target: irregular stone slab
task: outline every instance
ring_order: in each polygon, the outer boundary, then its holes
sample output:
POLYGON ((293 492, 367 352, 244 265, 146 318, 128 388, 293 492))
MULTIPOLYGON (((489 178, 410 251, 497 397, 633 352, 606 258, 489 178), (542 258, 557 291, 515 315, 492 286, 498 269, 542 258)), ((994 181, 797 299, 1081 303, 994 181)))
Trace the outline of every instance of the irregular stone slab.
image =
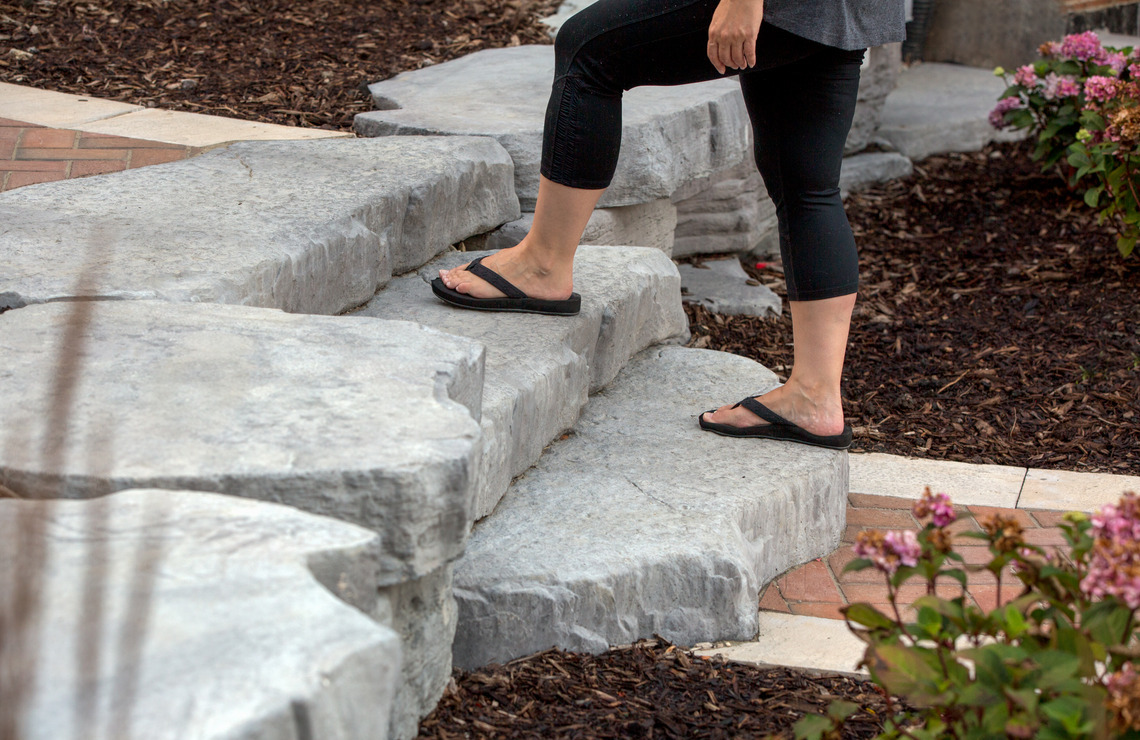
POLYGON ((754 163, 750 160, 691 184, 674 195, 678 215, 672 255, 678 257, 699 254, 750 252, 768 237, 777 233, 776 210, 754 163))
POLYGON ((988 122, 988 116, 1005 88, 1004 82, 989 70, 939 63, 925 63, 910 67, 899 75, 897 88, 888 96, 883 110, 880 135, 901 153, 915 162, 936 153, 978 151, 991 141, 1015 141, 1025 137, 1023 132, 995 130, 988 122))
POLYGON ((913 172, 913 162, 902 154, 891 152, 882 152, 880 153, 866 153, 844 158, 841 171, 840 188, 845 198, 849 193, 859 191, 870 185, 910 176, 913 172))
POLYGON ((845 152, 849 154, 861 151, 876 137, 881 124, 883 107, 888 96, 895 89, 902 65, 901 43, 893 43, 868 49, 861 72, 857 103, 851 129, 845 143, 845 152))
POLYGON ((553 445, 534 468, 518 479, 493 514, 476 525, 466 552, 456 565, 455 591, 460 613, 453 660, 464 669, 505 660, 554 646, 593 653, 657 633, 681 645, 721 639, 753 639, 757 630, 757 597, 763 584, 796 564, 831 552, 839 542, 846 513, 847 454, 780 442, 723 438, 698 429, 696 416, 702 411, 776 385, 776 376, 758 364, 735 355, 683 348, 653 348, 636 357, 607 391, 592 398, 569 437, 553 445))
POLYGON ((0 573, 0 610, 10 628, 17 578, 34 579, 42 597, 31 619, 35 629, 18 640, 35 661, 34 683, 28 686, 22 718, 23 736, 31 740, 73 738, 219 739, 384 738, 399 674, 402 653, 396 634, 365 615, 374 608, 380 556, 379 536, 362 528, 280 506, 224 496, 183 491, 133 490, 94 501, 35 502, 0 499, 0 561, 26 565, 34 546, 30 535, 39 531, 48 556, 34 571, 8 566, 0 573))
POLYGON ((473 520, 491 513, 513 478, 536 462, 550 441, 573 425, 589 394, 607 386, 631 357, 646 347, 670 339, 687 339, 688 325, 680 303, 680 286, 675 265, 659 250, 647 248, 583 246, 576 251, 575 288, 583 297, 580 315, 565 317, 477 312, 453 308, 436 299, 428 284, 441 268, 455 267, 485 252, 448 253, 416 274, 394 280, 360 313, 370 316, 411 321, 475 340, 487 348, 481 412, 483 443, 476 475, 473 520))
MULTIPOLYGON (((533 211, 538 185, 542 129, 554 71, 554 47, 533 45, 480 51, 448 62, 405 73, 368 86, 378 110, 356 115, 353 128, 363 137, 408 134, 470 134, 492 136, 500 142, 514 160, 517 193, 524 211, 533 211)), ((749 154, 746 145, 747 116, 738 83, 730 78, 680 87, 642 87, 624 94, 621 154, 613 181, 599 203, 601 207, 632 205, 669 197, 685 183, 739 163, 749 154)))
POLYGON ((278 308, 292 312, 333 314, 364 303, 393 273, 414 269, 462 238, 489 230, 520 215, 512 189, 512 164, 503 149, 490 139, 419 138, 366 141, 245 142, 183 161, 106 175, 21 188, 0 194, 0 252, 5 258, 0 275, 0 309, 82 296, 246 304, 278 308))
POLYGON ((682 301, 697 303, 716 313, 734 315, 779 316, 782 309, 781 298, 770 289, 757 283, 745 272, 737 258, 715 260, 704 260, 700 265, 682 264, 678 266, 681 279, 682 301))
MULTIPOLYGON (((671 255, 677 221, 677 209, 667 198, 648 203, 622 207, 594 209, 579 243, 599 245, 616 244, 659 248, 667 255, 671 255)), ((507 223, 489 235, 486 245, 486 249, 495 250, 518 245, 533 226, 534 213, 525 213, 520 219, 507 223)))
POLYGON ((271 310, 210 304, 176 305, 154 300, 40 304, 0 315, 0 419, 0 484, 27 497, 88 498, 131 487, 187 488, 279 502, 365 526, 381 535, 381 586, 432 573, 462 552, 469 524, 470 485, 479 445, 478 415, 481 404, 483 349, 470 341, 411 324, 365 318, 294 315, 271 310), (50 429, 60 356, 72 356, 80 351, 67 429, 50 429), (77 310, 87 311, 85 319, 69 326, 77 310), (61 444, 59 455, 40 454, 61 444))

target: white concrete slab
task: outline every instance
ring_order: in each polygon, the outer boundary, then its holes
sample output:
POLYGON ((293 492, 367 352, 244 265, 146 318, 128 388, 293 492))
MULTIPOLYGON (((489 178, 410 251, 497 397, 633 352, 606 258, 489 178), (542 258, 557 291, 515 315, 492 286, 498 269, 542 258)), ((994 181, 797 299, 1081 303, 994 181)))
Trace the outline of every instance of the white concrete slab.
POLYGON ((879 453, 854 454, 850 454, 850 492, 915 499, 921 497, 925 487, 930 486, 933 491, 948 494, 955 504, 988 506, 1012 508, 1016 506, 1026 469, 1012 466, 982 465, 952 461, 915 459, 879 453))
POLYGON ((759 615, 758 638, 754 641, 736 643, 723 647, 694 651, 698 655, 719 655, 731 661, 760 665, 776 665, 819 670, 867 673, 857 668, 864 654, 864 643, 854 636, 844 621, 763 611, 759 615))
POLYGON ((90 122, 83 122, 67 127, 93 133, 113 135, 192 147, 207 148, 238 141, 308 140, 334 138, 354 138, 354 133, 287 126, 194 113, 154 109, 139 109, 131 112, 90 122))
POLYGON ((1125 491, 1140 493, 1140 476, 1132 476, 1035 469, 1030 469, 1027 474, 1023 490, 1017 508, 1093 512, 1108 503, 1115 503, 1125 491))
POLYGON ((60 128, 69 128, 133 112, 145 110, 142 106, 84 96, 73 95, 0 82, 0 117, 45 126, 60 128))

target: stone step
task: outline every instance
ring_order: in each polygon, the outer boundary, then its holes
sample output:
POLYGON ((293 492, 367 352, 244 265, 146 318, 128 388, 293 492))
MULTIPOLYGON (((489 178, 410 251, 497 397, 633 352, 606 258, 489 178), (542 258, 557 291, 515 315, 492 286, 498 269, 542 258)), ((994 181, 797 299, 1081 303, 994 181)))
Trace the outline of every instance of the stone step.
POLYGON ((764 583, 794 565, 827 554, 837 546, 843 529, 848 471, 846 453, 777 442, 719 437, 698 429, 696 416, 702 411, 776 385, 776 376, 755 362, 722 352, 658 346, 642 353, 627 366, 612 385, 592 398, 568 438, 553 444, 536 466, 516 481, 493 514, 476 525, 466 551, 456 565, 455 588, 460 615, 453 655, 456 665, 466 668, 507 660, 551 647, 594 652, 656 634, 681 644, 723 639, 751 639, 757 631, 757 598, 764 583))
POLYGON ((450 646, 455 625, 455 607, 451 594, 452 562, 462 552, 469 529, 471 495, 481 441, 478 419, 482 403, 484 350, 474 342, 405 322, 367 318, 296 315, 267 309, 211 304, 177 304, 158 301, 97 301, 40 304, 0 314, 0 451, 0 485, 26 497, 88 498, 127 488, 193 489, 277 502, 361 525, 378 534, 378 619, 400 634, 406 660, 392 719, 393 737, 413 737, 418 720, 435 705, 450 676, 450 646))
POLYGON ((368 316, 409 321, 474 340, 486 348, 486 366, 480 418, 483 442, 475 476, 473 520, 490 514, 514 478, 535 463, 548 443, 573 425, 589 394, 607 386, 631 357, 651 344, 687 338, 688 325, 680 303, 680 286, 676 266, 660 251, 653 248, 580 246, 575 258, 575 290, 582 295, 582 311, 575 317, 488 313, 451 308, 435 297, 428 284, 441 268, 454 267, 487 252, 447 253, 415 274, 395 279, 359 313, 368 316))
MULTIPOLYGON (((537 194, 543 123, 554 71, 554 47, 533 45, 480 51, 445 63, 402 74, 369 86, 377 110, 356 115, 353 128, 362 136, 415 134, 481 135, 494 137, 510 153, 515 165, 516 189, 524 211, 533 211, 537 194)), ((669 197, 685 183, 739 163, 751 154, 746 145, 748 120, 737 80, 725 79, 678 87, 641 87, 625 93, 623 100, 623 129, 621 151, 614 180, 598 204, 602 207, 633 205, 669 197)))
POLYGON ((455 243, 519 217, 511 159, 496 142, 486 138, 416 137, 395 139, 239 143, 183 161, 94 177, 30 186, 0 194, 0 252, 4 257, 0 278, 0 309, 76 297, 141 298, 255 305, 302 313, 335 314, 363 304, 394 274, 416 268, 455 243))
POLYGON ((29 740, 143 738, 151 740, 247 738, 344 740, 388 737, 389 717, 399 679, 401 656, 398 635, 368 617, 375 608, 381 538, 365 529, 281 506, 195 492, 132 490, 93 501, 37 502, 0 499, 0 561, 10 565, 0 572, 0 613, 13 608, 18 579, 34 579, 39 596, 22 634, 5 615, 5 657, 12 666, 23 656, 36 668, 19 710, 23 737, 29 740))

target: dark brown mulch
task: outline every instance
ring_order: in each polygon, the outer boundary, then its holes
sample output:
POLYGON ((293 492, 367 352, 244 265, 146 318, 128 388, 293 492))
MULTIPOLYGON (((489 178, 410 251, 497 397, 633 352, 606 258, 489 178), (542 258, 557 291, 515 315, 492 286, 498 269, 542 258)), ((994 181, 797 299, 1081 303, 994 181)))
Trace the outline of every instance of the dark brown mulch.
POLYGON ((825 714, 831 701, 840 698, 857 703, 863 708, 849 720, 842 737, 848 740, 874 737, 882 728, 880 718, 892 710, 871 684, 843 676, 809 676, 803 672, 775 667, 764 668, 696 657, 658 639, 594 656, 551 650, 473 673, 457 672, 437 710, 421 723, 419 737, 447 740, 462 738, 667 738, 792 737, 791 726, 806 713, 825 714))
MULTIPOLYGON (((1140 474, 1140 260, 1118 256, 1112 231, 1075 200, 1058 177, 1041 174, 1022 146, 1001 146, 978 153, 933 157, 921 163, 914 176, 850 197, 847 211, 860 244, 862 284, 848 350, 844 394, 845 412, 855 429, 854 449, 918 457, 1058 469, 1140 474)), ((787 313, 779 320, 716 316, 689 306, 695 344, 747 355, 784 374, 792 363, 790 318, 787 313)), ((783 290, 779 273, 767 269, 755 275, 778 292, 783 290)))
POLYGON ((175 110, 214 114, 275 123, 348 130, 354 114, 373 109, 363 85, 482 49, 523 44, 550 43, 548 29, 537 20, 554 12, 559 0, 203 0, 0 0, 0 81, 175 110))

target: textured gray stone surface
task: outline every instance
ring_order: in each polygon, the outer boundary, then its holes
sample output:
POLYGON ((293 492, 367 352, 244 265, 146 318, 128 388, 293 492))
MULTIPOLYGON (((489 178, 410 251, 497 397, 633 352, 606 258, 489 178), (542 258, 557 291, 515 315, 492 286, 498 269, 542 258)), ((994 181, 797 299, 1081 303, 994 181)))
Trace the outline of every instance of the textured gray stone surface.
POLYGON ((397 634, 366 616, 375 606, 380 553, 379 536, 362 528, 280 506, 202 492, 134 490, 93 501, 32 502, 0 499, 0 561, 10 565, 0 571, 0 610, 12 615, 16 578, 32 579, 42 595, 32 619, 36 630, 14 640, 33 658, 36 669, 22 711, 23 738, 38 740, 144 738, 254 740, 385 738, 401 662, 397 634), (47 558, 35 572, 26 569, 35 532, 42 532, 47 558))
POLYGON ((989 70, 942 63, 923 63, 904 70, 899 76, 897 88, 888 96, 883 110, 880 135, 904 155, 915 161, 939 153, 979 150, 991 141, 1014 141, 1023 137, 1024 133, 996 130, 988 123, 988 116, 1005 88, 1005 84, 989 70))
POLYGON ((723 438, 698 429, 698 412, 775 385, 775 377, 761 365, 735 355, 681 348, 652 348, 633 360, 609 389, 591 399, 570 437, 553 445, 536 466, 518 479, 494 513, 476 526, 466 552, 456 565, 455 591, 460 613, 453 658, 458 666, 473 667, 551 647, 595 652, 656 633, 682 644, 715 639, 751 639, 757 630, 757 596, 762 585, 793 565, 827 554, 837 545, 845 521, 847 454, 779 442, 723 438))
POLYGON ((910 159, 896 152, 861 153, 843 159, 840 187, 845 196, 851 192, 856 192, 870 185, 909 176, 913 173, 913 165, 910 159))
POLYGON ((462 238, 484 232, 519 216, 509 156, 491 139, 415 138, 394 140, 344 140, 240 143, 183 161, 100 176, 27 187, 0 194, 0 255, 0 307, 14 307, 82 295, 257 305, 304 313, 337 313, 365 302, 392 274, 414 269, 462 238))
POLYGON ((361 312, 369 316, 407 320, 474 340, 486 347, 486 369, 481 411, 483 443, 476 471, 474 519, 489 514, 506 490, 511 479, 535 463, 550 440, 572 426, 588 396, 610 383, 630 357, 651 344, 687 336, 687 323, 680 302, 680 286, 675 265, 660 251, 652 248, 582 246, 575 259, 575 290, 583 296, 581 313, 576 318, 468 311, 447 306, 435 297, 427 283, 438 274, 438 268, 459 265, 484 252, 448 253, 416 274, 394 280, 361 312))
POLYGON ((389 585, 431 573, 461 553, 468 528, 471 478, 479 444, 478 412, 481 405, 483 349, 472 342, 407 323, 364 318, 305 316, 247 307, 150 301, 112 301, 34 305, 0 315, 0 419, 0 483, 24 496, 85 498, 132 487, 186 488, 274 501, 363 525, 381 535, 381 584, 389 585), (79 354, 67 429, 51 428, 60 355, 79 354), (77 310, 87 310, 86 323, 69 334, 69 317, 77 310), (40 454, 60 444, 60 455, 40 454))
POLYGON ((777 229, 775 206, 768 194, 762 179, 753 162, 749 160, 738 165, 691 184, 674 195, 678 215, 673 247, 673 256, 750 251, 777 229))
POLYGON ((846 140, 845 151, 851 153, 861 151, 875 138, 881 123, 883 107, 888 96, 895 88, 901 68, 901 44, 895 43, 871 48, 867 52, 861 73, 857 104, 851 129, 846 140))
POLYGON ((682 264, 678 266, 681 279, 682 301, 698 303, 714 312, 724 314, 762 316, 779 316, 782 308, 781 298, 770 289, 751 279, 736 258, 703 261, 699 267, 691 264, 682 264))
MULTIPOLYGON (((512 156, 515 165, 516 187, 523 210, 533 211, 537 192, 543 123, 553 77, 554 55, 553 46, 523 46, 482 51, 445 63, 402 74, 368 86, 378 110, 356 115, 354 127, 363 136, 406 134, 472 134, 494 136, 512 156)), ((623 130, 621 151, 614 180, 600 202, 602 207, 638 204, 669 197, 687 181, 739 163, 749 154, 746 147, 747 116, 737 81, 726 79, 679 87, 641 87, 625 94, 623 102, 623 130)))
MULTIPOLYGON (((619 245, 652 247, 660 249, 667 255, 671 255, 677 221, 677 209, 668 198, 647 203, 621 207, 594 209, 579 243, 597 245, 619 245)), ((526 235, 533 225, 534 213, 524 213, 520 219, 507 223, 489 235, 486 245, 486 249, 495 250, 517 245, 526 235)))

